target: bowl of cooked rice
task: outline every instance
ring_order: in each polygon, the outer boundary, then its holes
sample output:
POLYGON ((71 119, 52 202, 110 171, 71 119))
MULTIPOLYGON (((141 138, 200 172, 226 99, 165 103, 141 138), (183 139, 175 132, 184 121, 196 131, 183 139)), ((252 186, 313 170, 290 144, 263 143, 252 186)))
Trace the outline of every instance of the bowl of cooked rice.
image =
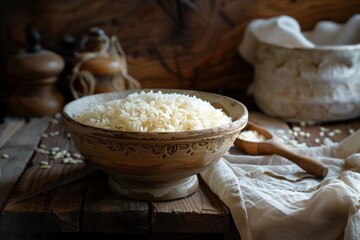
POLYGON ((237 136, 247 123, 248 117, 248 111, 243 104, 229 97, 211 93, 188 90, 162 89, 143 89, 141 90, 130 90, 86 96, 75 100, 67 104, 63 110, 63 118, 67 128, 77 148, 90 163, 109 174, 108 186, 112 191, 121 196, 139 200, 152 201, 171 200, 185 197, 195 192, 198 188, 197 174, 214 164, 226 153, 233 144, 237 136))

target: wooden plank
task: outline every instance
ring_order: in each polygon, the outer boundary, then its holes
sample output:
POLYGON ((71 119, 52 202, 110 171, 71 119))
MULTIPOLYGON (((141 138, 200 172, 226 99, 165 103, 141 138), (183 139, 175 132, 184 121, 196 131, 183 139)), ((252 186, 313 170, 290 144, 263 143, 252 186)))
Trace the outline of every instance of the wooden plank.
POLYGON ((287 123, 283 120, 279 118, 270 117, 263 114, 259 112, 249 112, 249 120, 269 130, 285 144, 289 147, 298 147, 291 142, 293 140, 299 144, 305 143, 307 147, 314 146, 319 146, 333 142, 338 142, 348 136, 353 132, 360 128, 360 123, 359 119, 354 119, 345 121, 331 122, 320 123, 310 124, 306 122, 298 123, 287 123))
MULTIPOLYGON (((49 219, 49 224, 54 232, 76 232, 80 231, 81 225, 81 218, 82 206, 84 199, 84 195, 86 191, 86 180, 82 181, 79 181, 74 184, 71 184, 55 190, 51 191, 51 200, 49 200, 51 211, 49 219)), ((59 137, 51 138, 45 138, 43 144, 50 149, 54 147, 59 147, 59 148, 67 151, 72 154, 79 153, 72 140, 67 135, 68 133, 64 126, 63 122, 59 120, 59 124, 52 124, 48 130, 50 133, 59 132, 59 137)), ((63 179, 72 174, 79 171, 85 167, 86 163, 76 164, 65 164, 60 160, 52 160, 51 163, 53 167, 51 168, 52 172, 52 177, 57 177, 57 181, 63 179)))
POLYGON ((160 202, 152 202, 150 206, 152 210, 151 220, 152 232, 178 232, 193 233, 197 232, 206 233, 225 233, 230 231, 231 216, 229 210, 215 194, 211 191, 199 176, 200 187, 199 190, 192 195, 182 199, 172 201, 160 202))
POLYGON ((227 233, 225 233, 222 239, 223 240, 241 240, 240 234, 236 226, 234 221, 232 219, 230 227, 230 231, 227 233))
POLYGON ((48 124, 48 118, 44 117, 45 118, 36 118, 27 123, 18 130, 0 150, 0 154, 5 153, 9 155, 9 159, 1 159, 0 164, 0 186, 1 190, 0 201, 0 210, 2 210, 6 201, 19 178, 25 169, 33 152, 39 141, 42 133, 46 128, 48 124))
POLYGON ((0 125, 0 148, 13 136, 15 132, 21 128, 24 124, 25 123, 25 119, 19 118, 6 118, 4 123, 0 125))
POLYGON ((355 119, 351 120, 338 122, 319 123, 314 125, 308 125, 302 126, 298 124, 292 124, 292 129, 297 129, 297 136, 295 137, 298 142, 303 142, 310 146, 320 146, 325 144, 329 144, 333 142, 338 142, 342 140, 358 129, 360 129, 360 119, 355 119), (305 135, 309 132, 308 137, 305 135))
POLYGON ((149 221, 150 215, 148 203, 144 202, 126 199, 117 196, 108 190, 107 183, 108 175, 103 172, 99 172, 96 176, 89 179, 84 207, 84 213, 82 230, 86 232, 96 232, 119 233, 146 233, 150 231, 149 221))
MULTIPOLYGON (((80 181, 76 183, 54 190, 16 204, 5 207, 3 215, 2 231, 7 232, 71 232, 76 232, 80 230, 81 215, 81 211, 86 185, 86 181, 80 181)), ((20 197, 40 190, 84 168, 85 164, 64 164, 61 159, 54 160, 50 155, 37 152, 32 159, 32 164, 26 171, 20 179, 11 197, 16 199, 20 197), (39 164, 43 161, 49 162, 52 168, 46 169, 41 168, 42 164, 39 164)), ((56 120, 51 123, 45 133, 50 137, 41 139, 38 147, 47 150, 57 147, 62 151, 65 150, 71 153, 78 152, 73 143, 67 136, 67 132, 61 120, 56 120), (56 121, 60 121, 59 125, 56 121)))

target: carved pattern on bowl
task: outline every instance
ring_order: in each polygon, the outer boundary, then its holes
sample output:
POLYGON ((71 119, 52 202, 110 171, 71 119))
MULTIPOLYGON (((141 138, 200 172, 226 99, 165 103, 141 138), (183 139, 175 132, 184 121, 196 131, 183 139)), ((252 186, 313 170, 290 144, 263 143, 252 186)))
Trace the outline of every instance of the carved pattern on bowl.
POLYGON ((235 139, 236 135, 230 135, 226 138, 222 137, 203 139, 198 140, 187 143, 150 143, 148 144, 144 143, 140 143, 118 140, 111 140, 98 137, 91 136, 85 135, 74 135, 74 137, 79 139, 80 143, 90 145, 91 148, 98 150, 103 146, 114 152, 116 151, 121 153, 126 156, 134 154, 137 155, 146 151, 150 152, 154 155, 159 156, 163 159, 175 155, 178 151, 184 154, 189 156, 193 155, 196 151, 202 148, 207 152, 215 153, 219 149, 222 147, 225 141, 231 141, 231 142, 235 139))

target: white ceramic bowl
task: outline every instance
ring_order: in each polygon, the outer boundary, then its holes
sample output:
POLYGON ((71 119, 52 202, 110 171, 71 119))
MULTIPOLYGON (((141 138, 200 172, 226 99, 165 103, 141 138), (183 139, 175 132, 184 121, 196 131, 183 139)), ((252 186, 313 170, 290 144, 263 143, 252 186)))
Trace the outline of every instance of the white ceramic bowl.
POLYGON ((176 93, 193 95, 212 104, 216 108, 221 108, 233 121, 228 124, 208 129, 180 132, 128 132, 104 129, 85 125, 75 120, 74 116, 91 107, 110 100, 123 98, 132 93, 144 90, 131 90, 114 93, 108 93, 88 96, 72 101, 65 106, 63 112, 64 120, 68 130, 78 149, 88 161, 104 171, 110 174, 109 183, 110 189, 121 196, 141 200, 169 200, 187 196, 195 192, 199 186, 196 174, 216 163, 229 149, 233 144, 238 134, 247 124, 248 114, 246 107, 238 101, 221 95, 189 90, 162 90, 163 93, 176 93))

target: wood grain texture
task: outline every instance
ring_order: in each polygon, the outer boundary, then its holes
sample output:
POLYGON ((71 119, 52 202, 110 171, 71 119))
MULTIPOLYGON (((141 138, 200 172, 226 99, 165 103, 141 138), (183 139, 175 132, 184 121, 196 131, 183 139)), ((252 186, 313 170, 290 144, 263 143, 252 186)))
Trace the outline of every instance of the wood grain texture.
POLYGON ((33 119, 18 130, 1 149, 1 154, 5 153, 10 157, 7 159, 1 159, 0 164, 0 187, 1 191, 0 200, 0 210, 2 210, 6 201, 18 180, 26 168, 33 153, 34 149, 40 140, 41 134, 47 126, 48 118, 40 118, 36 119, 33 119))
POLYGON ((109 190, 107 185, 108 173, 100 172, 95 176, 88 180, 87 187, 86 197, 84 205, 84 211, 82 231, 89 232, 125 233, 141 234, 150 232, 149 220, 150 216, 148 203, 144 202, 121 198, 117 196, 109 190))
POLYGON ((4 123, 0 125, 0 148, 18 131, 24 124, 25 123, 24 119, 12 118, 7 118, 4 123))
MULTIPOLYGON (((237 52, 237 47, 241 40, 245 29, 250 20, 261 18, 267 18, 280 15, 288 15, 296 18, 304 30, 310 30, 319 20, 328 20, 343 23, 360 10, 360 1, 356 0, 317 0, 313 1, 265 0, 246 1, 242 0, 215 1, 205 0, 186 1, 182 0, 152 0, 118 1, 104 0, 54 1, 38 0, 31 3, 25 0, 15 0, 11 1, 3 1, 0 6, 0 36, 0 65, 4 70, 7 59, 18 49, 25 46, 25 38, 24 29, 29 25, 36 27, 43 35, 43 44, 45 48, 58 51, 60 39, 67 34, 73 35, 79 39, 84 36, 89 27, 96 26, 102 27, 108 35, 115 35, 119 38, 126 53, 129 66, 129 73, 141 82, 142 86, 146 88, 183 88, 219 92, 236 98, 242 101, 248 101, 249 97, 245 91, 253 79, 253 68, 241 58, 237 52)), ((6 78, 3 72, 1 78, 6 78)))
POLYGON ((222 233, 229 232, 230 228, 231 216, 229 210, 222 202, 206 185, 203 180, 199 177, 200 186, 199 190, 192 195, 182 199, 164 202, 152 202, 150 206, 152 210, 151 221, 152 232, 191 232, 214 233, 222 233))
MULTIPOLYGON (((70 235, 57 235, 58 239, 71 237, 75 238, 87 236, 95 238, 99 236, 113 238, 145 236, 149 239, 173 239, 174 233, 180 239, 194 237, 200 239, 216 239, 240 239, 228 209, 200 178, 200 189, 195 194, 183 199, 172 201, 150 203, 130 200, 118 197, 109 191, 107 187, 107 173, 99 172, 84 179, 17 204, 6 207, 2 213, 0 237, 15 236, 20 233, 20 236, 28 236, 32 233, 40 233, 55 237, 57 233, 63 232, 70 233, 70 235)), ((66 131, 61 123, 57 124, 50 123, 46 117, 40 125, 41 119, 36 119, 22 125, 0 150, 11 149, 11 156, 22 155, 21 151, 29 150, 31 153, 36 145, 43 144, 48 148, 56 146, 72 151, 76 151, 73 144, 66 136, 66 131), (35 141, 43 131, 48 132, 59 131, 59 135, 52 138, 45 138, 35 141), (30 137, 34 142, 32 147, 28 142, 30 137), (38 132, 36 136, 32 136, 34 132, 38 132), (19 152, 18 142, 21 147, 19 152)), ((58 161, 52 163, 52 169, 39 169, 39 161, 48 160, 48 156, 37 153, 30 157, 32 165, 27 166, 26 170, 10 196, 15 197, 24 193, 34 191, 70 174, 74 171, 80 169, 82 165, 65 165, 58 161)), ((327 127, 329 132, 340 129, 341 131, 330 138, 335 142, 343 139, 349 135, 350 130, 358 130, 360 126, 359 119, 335 123, 325 123, 321 125, 303 126, 294 124, 289 127, 300 127, 302 131, 311 133, 310 137, 297 136, 297 141, 306 142, 310 146, 318 145, 313 141, 320 134, 320 127, 327 127)), ((282 121, 251 112, 250 117, 252 121, 274 130, 279 129, 288 130, 289 126, 282 121)), ((0 140, 4 129, 4 125, 0 125, 0 140)), ((1 170, 4 165, 1 158, 0 166, 1 170)))
MULTIPOLYGON (((7 232, 35 232, 39 233, 44 232, 71 232, 80 230, 80 214, 86 185, 85 182, 80 182, 51 191, 45 193, 28 200, 9 206, 4 209, 3 216, 2 231, 7 232)), ((61 160, 54 160, 48 155, 41 153, 35 153, 31 160, 31 164, 22 176, 13 192, 11 197, 14 198, 32 193, 42 189, 49 185, 62 179, 74 172, 79 171, 85 164, 63 164, 61 160), (47 161, 52 167, 48 169, 41 169, 40 161, 47 161)), ((48 133, 60 132, 58 136, 42 138, 37 147, 44 145, 46 149, 50 149, 54 147, 58 147, 62 150, 66 150, 70 152, 78 152, 70 139, 66 137, 67 133, 63 124, 57 124, 53 123, 49 122, 42 124, 48 128, 36 134, 40 137, 43 132, 48 133)))
POLYGON ((343 121, 340 123, 327 123, 311 125, 301 126, 298 124, 292 124, 292 128, 296 127, 300 128, 300 131, 310 134, 310 137, 303 136, 299 134, 296 138, 297 141, 305 143, 309 146, 319 146, 333 142, 335 143, 339 142, 350 135, 353 132, 360 129, 360 121, 348 120, 350 121, 343 121), (315 140, 318 139, 318 141, 315 140))

